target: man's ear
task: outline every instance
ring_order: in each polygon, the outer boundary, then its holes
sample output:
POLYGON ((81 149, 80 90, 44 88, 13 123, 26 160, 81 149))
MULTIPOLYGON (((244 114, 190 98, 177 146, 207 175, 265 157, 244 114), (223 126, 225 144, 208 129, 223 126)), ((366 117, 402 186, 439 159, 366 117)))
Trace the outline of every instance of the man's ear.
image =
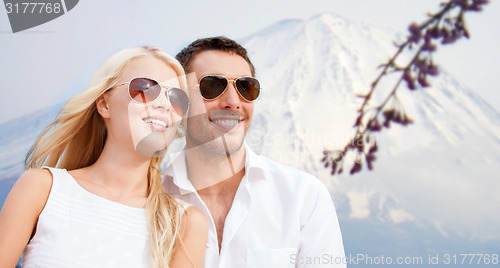
POLYGON ((104 118, 109 118, 110 116, 110 111, 108 103, 109 99, 109 96, 106 91, 106 93, 103 93, 96 101, 96 105, 98 113, 104 118))

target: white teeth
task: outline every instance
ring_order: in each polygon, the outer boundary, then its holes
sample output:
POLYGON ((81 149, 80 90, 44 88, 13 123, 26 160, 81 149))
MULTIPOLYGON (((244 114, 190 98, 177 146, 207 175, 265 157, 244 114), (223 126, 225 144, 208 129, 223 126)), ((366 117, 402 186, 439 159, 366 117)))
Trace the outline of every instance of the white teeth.
POLYGON ((143 120, 147 123, 151 123, 163 126, 165 128, 167 127, 167 123, 163 121, 155 119, 149 118, 147 118, 143 120))
POLYGON ((213 120, 212 122, 216 124, 219 124, 225 126, 233 127, 237 125, 240 121, 241 120, 213 120))

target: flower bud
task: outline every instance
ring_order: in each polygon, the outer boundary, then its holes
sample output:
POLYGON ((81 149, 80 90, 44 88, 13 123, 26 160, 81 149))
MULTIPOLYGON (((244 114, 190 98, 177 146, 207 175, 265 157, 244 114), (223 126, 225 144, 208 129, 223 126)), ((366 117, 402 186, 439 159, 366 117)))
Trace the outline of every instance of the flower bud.
POLYGON ((409 27, 408 30, 409 28, 410 35, 409 39, 411 42, 418 43, 420 40, 422 36, 421 31, 419 27, 416 23, 412 23, 409 27))

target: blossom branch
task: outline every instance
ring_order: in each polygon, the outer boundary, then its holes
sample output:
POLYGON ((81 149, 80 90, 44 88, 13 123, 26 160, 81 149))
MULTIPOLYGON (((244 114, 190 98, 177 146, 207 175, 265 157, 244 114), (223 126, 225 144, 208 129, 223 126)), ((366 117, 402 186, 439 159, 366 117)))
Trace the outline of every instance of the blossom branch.
POLYGON ((408 89, 413 91, 419 88, 430 87, 427 76, 435 76, 439 74, 437 66, 433 63, 432 53, 436 51, 438 40, 442 45, 451 44, 463 37, 470 38, 469 33, 465 25, 464 14, 469 11, 481 11, 484 5, 488 3, 488 0, 449 0, 441 4, 440 9, 437 13, 428 15, 428 19, 419 25, 413 22, 408 28, 409 34, 404 42, 396 45, 398 49, 394 55, 386 62, 379 66, 382 70, 376 79, 371 83, 371 87, 368 93, 357 97, 363 98, 363 102, 357 111, 358 115, 353 126, 356 130, 354 135, 342 149, 332 150, 324 150, 322 160, 325 168, 331 168, 331 175, 343 173, 345 161, 344 156, 349 152, 357 153, 350 171, 350 175, 362 171, 364 161, 370 171, 372 170, 378 148, 376 140, 372 137, 374 132, 379 132, 384 128, 390 128, 391 122, 405 126, 413 122, 405 112, 396 95, 401 83, 405 82, 408 89), (399 78, 390 92, 381 103, 372 107, 369 106, 370 101, 381 80, 390 73, 400 73, 399 78), (395 62, 405 50, 412 51, 413 47, 417 47, 410 62, 404 66, 400 66, 395 62))

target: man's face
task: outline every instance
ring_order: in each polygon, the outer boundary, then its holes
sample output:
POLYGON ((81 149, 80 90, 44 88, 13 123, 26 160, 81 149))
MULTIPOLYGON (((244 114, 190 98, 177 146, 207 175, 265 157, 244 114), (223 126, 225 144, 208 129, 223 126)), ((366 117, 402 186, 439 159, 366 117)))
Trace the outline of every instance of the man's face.
POLYGON ((227 148, 221 148, 220 142, 208 147, 216 153, 233 153, 240 149, 252 119, 254 104, 243 99, 237 92, 233 82, 229 82, 226 91, 219 97, 214 100, 206 100, 201 97, 199 86, 191 86, 198 84, 200 78, 206 75, 221 75, 230 80, 243 76, 251 76, 251 72, 249 64, 240 56, 226 52, 213 50, 202 52, 195 56, 190 65, 190 71, 195 74, 188 74, 188 84, 191 85, 189 90, 191 103, 186 136, 188 146, 192 147, 205 144, 223 135, 227 148))

